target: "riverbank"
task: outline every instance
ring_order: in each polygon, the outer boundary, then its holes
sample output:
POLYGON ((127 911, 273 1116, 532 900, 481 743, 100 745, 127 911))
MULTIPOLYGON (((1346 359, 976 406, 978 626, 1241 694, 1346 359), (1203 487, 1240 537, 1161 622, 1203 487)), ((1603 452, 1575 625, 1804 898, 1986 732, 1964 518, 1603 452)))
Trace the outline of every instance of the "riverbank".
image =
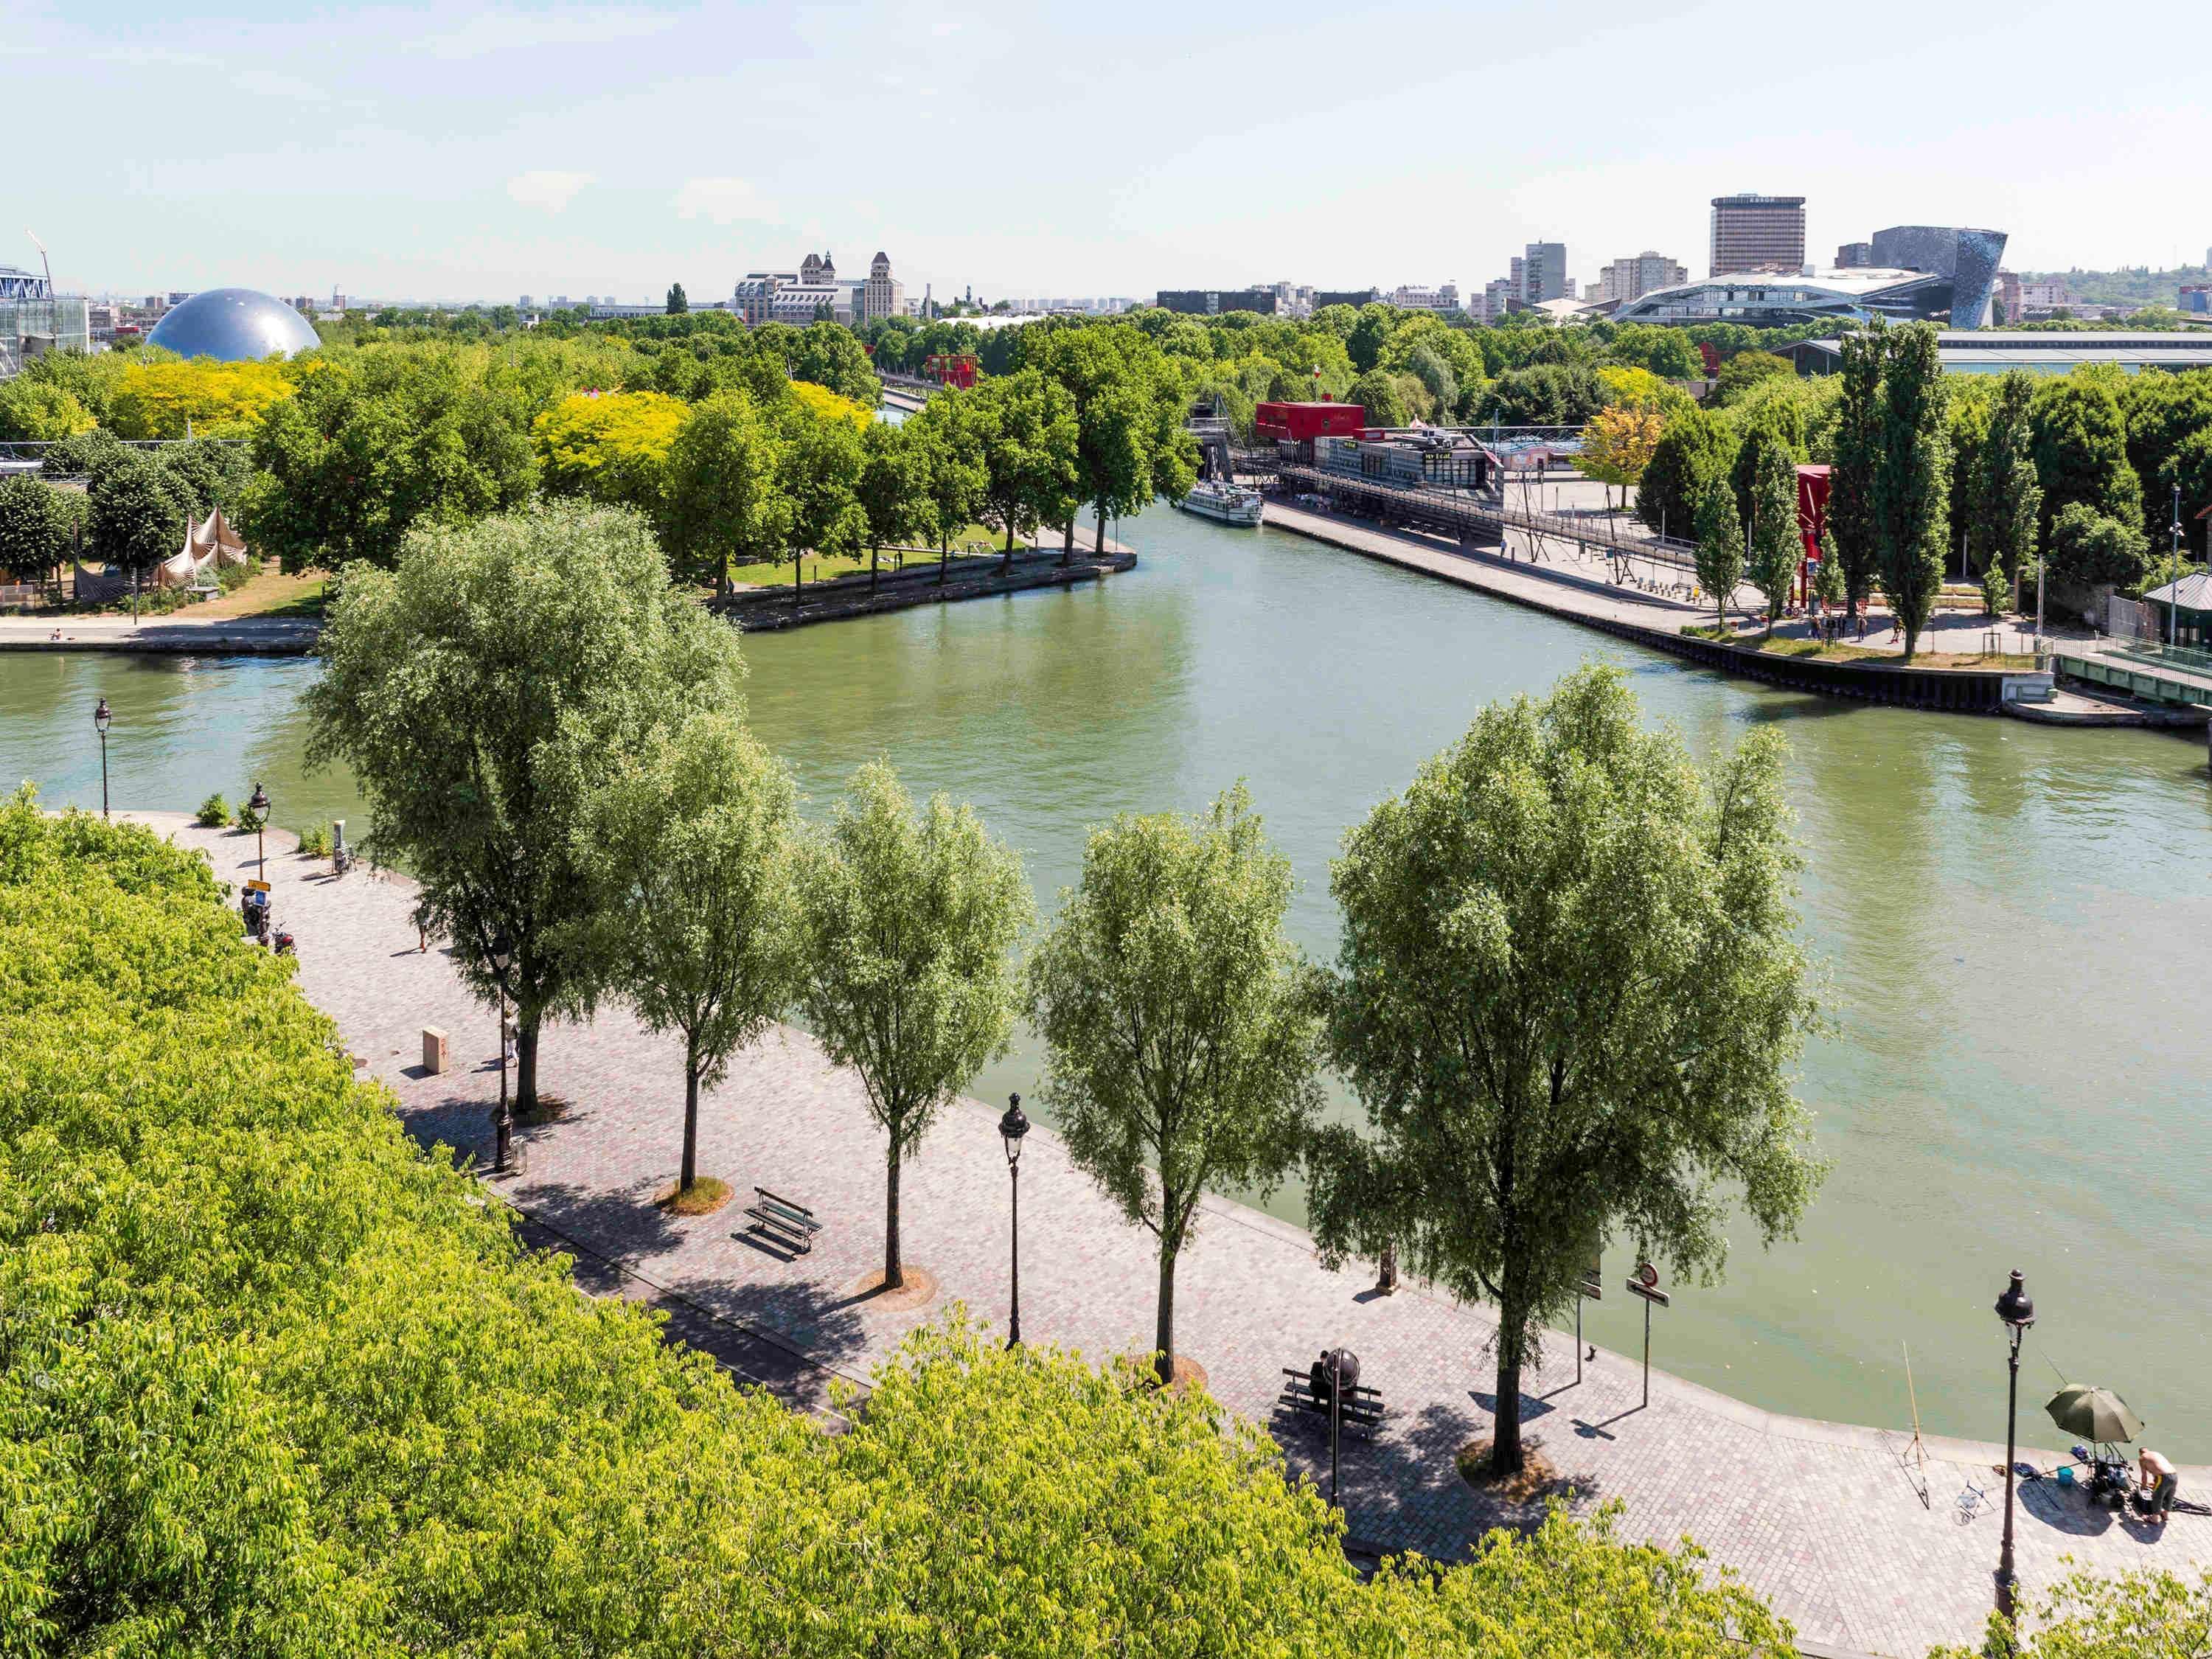
MULTIPOLYGON (((702 1168, 741 1186, 757 1182, 807 1203, 826 1223, 814 1253, 788 1261, 751 1245, 723 1216, 673 1218, 651 1202, 673 1164, 683 1094, 680 1052, 612 1007, 589 1025, 549 1029, 541 1054, 547 1084, 573 1103, 561 1121, 520 1131, 521 1168, 492 1184, 513 1206, 706 1319, 807 1358, 809 1370, 860 1374, 954 1298, 994 1317, 1008 1304, 1006 1180, 992 1105, 959 1101, 927 1140, 903 1179, 906 1254, 942 1287, 931 1307, 880 1310, 855 1291, 881 1251, 881 1145, 858 1085, 802 1032, 781 1028, 743 1054, 702 1105, 702 1168)), ((2001 1446, 1928 1437, 1923 1504, 1901 1399, 1888 1429, 1780 1415, 1655 1370, 1646 1407, 1636 1359, 1603 1348, 1579 1364, 1563 1337, 1526 1378, 1522 1416, 1579 1510, 1618 1499, 1624 1535, 1670 1542, 1686 1532, 1795 1622, 1805 1643, 1917 1659, 1934 1642, 1975 1643, 1990 1602, 1996 1521, 1957 1525, 1952 1501, 1969 1480, 1988 1489, 2001 1446)), ((1376 1545, 1450 1557, 1493 1524, 1525 1524, 1535 1511, 1475 1495, 1455 1475, 1453 1454, 1490 1424, 1489 1314, 1413 1286, 1378 1297, 1368 1263, 1323 1268, 1303 1229, 1226 1200, 1211 1199, 1178 1277, 1181 1343, 1230 1408, 1269 1422, 1281 1371, 1329 1346, 1352 1346, 1387 1403, 1386 1428, 1343 1453, 1343 1498, 1352 1533, 1376 1545)), ((485 1162, 498 1084, 493 1015, 467 996, 443 950, 416 951, 410 883, 361 872, 337 881, 274 833, 269 869, 278 919, 299 936, 301 988, 331 1016, 362 1073, 388 1085, 410 1133, 485 1162), (424 1025, 448 1032, 457 1069, 432 1076, 419 1065, 424 1025)), ((1024 1323, 1026 1334, 1102 1357, 1146 1345, 1157 1278, 1149 1244, 1073 1164, 1058 1138, 1039 1125, 1024 1155, 1024 1323)), ((2069 1554, 2095 1571, 2212 1565, 2212 1523, 2179 1516, 2160 1537, 2044 1481, 2022 1489, 2019 1543, 2021 1578, 2031 1591, 2053 1583, 2069 1554)), ((253 836, 199 828, 172 812, 137 815, 213 859, 219 878, 236 883, 255 873, 253 836)), ((1272 1419, 1291 1470, 1326 1478, 1327 1443, 1303 1425, 1272 1419)), ((2062 1449, 2029 1407, 2022 1457, 2047 1468, 2062 1449)), ((1990 1381, 1990 1420, 2002 1423, 2002 1366, 1990 1381)), ((2212 1470, 2185 1469, 2185 1492, 2203 1492, 2212 1470)))
POLYGON ((774 631, 927 606, 1093 582, 1136 568, 1137 555, 1109 538, 1103 552, 1079 544, 1071 556, 1056 548, 1037 547, 1017 550, 1009 560, 963 558, 942 571, 935 563, 914 562, 902 569, 884 569, 872 577, 864 571, 800 586, 782 586, 741 590, 711 605, 748 633, 774 631))

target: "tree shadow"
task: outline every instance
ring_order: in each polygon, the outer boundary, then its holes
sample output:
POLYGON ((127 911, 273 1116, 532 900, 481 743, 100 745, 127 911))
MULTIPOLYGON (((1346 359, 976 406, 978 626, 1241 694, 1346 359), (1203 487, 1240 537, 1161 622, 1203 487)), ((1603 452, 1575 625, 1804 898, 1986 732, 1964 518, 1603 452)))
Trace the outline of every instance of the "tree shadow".
POLYGON ((526 1181, 512 1193, 510 1200, 564 1236, 618 1262, 637 1261, 670 1254, 679 1247, 686 1236, 673 1217, 652 1201, 664 1183, 651 1176, 616 1189, 589 1189, 564 1182, 535 1182, 526 1181))
MULTIPOLYGON (((1546 1399, 1528 1395, 1524 1393, 1520 1397, 1522 1422, 1525 1425, 1549 1414, 1555 1409, 1546 1399)), ((1468 1395, 1486 1415, 1494 1419, 1497 1413, 1497 1395, 1479 1390, 1470 1389, 1468 1395)))
POLYGON ((840 1365, 861 1356, 866 1348, 869 1337, 858 1312, 859 1301, 837 1290, 804 1280, 769 1283, 726 1280, 696 1275, 680 1279, 672 1286, 687 1300, 717 1318, 772 1330, 823 1364, 840 1365))
POLYGON ((403 1110, 398 1115, 404 1133, 428 1151, 441 1146, 453 1149, 457 1162, 467 1158, 488 1166, 494 1149, 493 1120, 497 1109, 477 1102, 450 1098, 433 1105, 403 1110))

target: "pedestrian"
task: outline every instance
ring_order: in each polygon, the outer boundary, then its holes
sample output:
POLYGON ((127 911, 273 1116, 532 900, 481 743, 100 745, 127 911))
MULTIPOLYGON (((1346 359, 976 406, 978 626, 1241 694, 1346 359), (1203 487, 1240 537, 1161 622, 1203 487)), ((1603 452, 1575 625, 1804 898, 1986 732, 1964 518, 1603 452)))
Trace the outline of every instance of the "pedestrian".
POLYGON ((427 924, 418 919, 418 953, 427 953, 427 924))

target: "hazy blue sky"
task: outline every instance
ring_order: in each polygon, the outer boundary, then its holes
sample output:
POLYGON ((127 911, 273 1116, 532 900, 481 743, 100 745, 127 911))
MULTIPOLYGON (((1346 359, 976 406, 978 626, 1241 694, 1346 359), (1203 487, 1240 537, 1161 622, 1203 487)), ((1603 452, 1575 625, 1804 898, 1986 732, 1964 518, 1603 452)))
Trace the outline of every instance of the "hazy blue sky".
POLYGON ((36 263, 22 225, 45 239, 64 284, 97 290, 246 285, 276 290, 509 300, 520 293, 724 295, 742 272, 826 246, 852 276, 882 246, 913 291, 1112 295, 1282 277, 1330 286, 1486 281, 1528 240, 1565 240, 1575 275, 1649 246, 1703 271, 1710 197, 1740 189, 1808 195, 1812 257, 1893 222, 1985 224, 2010 231, 2013 269, 2201 260, 2211 241, 2212 12, 2197 0, 2107 12, 2092 5, 1714 4, 1258 4, 711 6, 346 8, 244 3, 227 9, 16 1, 0 42, 0 95, 12 149, 0 262, 36 263))

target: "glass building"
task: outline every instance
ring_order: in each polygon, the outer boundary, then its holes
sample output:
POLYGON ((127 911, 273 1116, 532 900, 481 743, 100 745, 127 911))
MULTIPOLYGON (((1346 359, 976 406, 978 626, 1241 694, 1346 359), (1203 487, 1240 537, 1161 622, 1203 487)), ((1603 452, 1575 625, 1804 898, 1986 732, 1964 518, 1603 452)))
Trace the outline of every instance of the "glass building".
POLYGON ((0 379, 19 374, 26 361, 48 351, 71 349, 89 353, 91 345, 88 301, 81 296, 55 295, 46 277, 9 266, 0 266, 0 379))

